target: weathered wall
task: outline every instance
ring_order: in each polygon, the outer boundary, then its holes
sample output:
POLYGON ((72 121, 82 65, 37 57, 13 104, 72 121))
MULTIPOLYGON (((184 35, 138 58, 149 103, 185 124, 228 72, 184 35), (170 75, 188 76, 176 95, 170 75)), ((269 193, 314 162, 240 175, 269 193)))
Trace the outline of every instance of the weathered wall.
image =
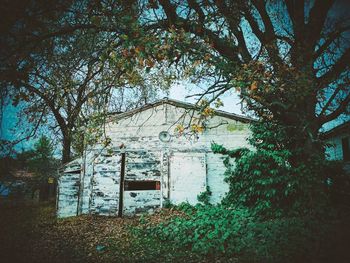
POLYGON ((143 191, 125 191, 124 194, 124 205, 123 214, 128 215, 132 215, 147 212, 151 212, 160 207, 160 203, 161 191, 159 190, 151 190, 147 191, 141 190, 143 191))
POLYGON ((92 186, 93 186, 91 182, 92 182, 94 173, 94 166, 95 158, 98 156, 92 151, 87 151, 83 159, 82 172, 81 188, 80 197, 80 207, 79 214, 88 214, 90 211, 91 200, 92 186))
MULTIPOLYGON (((139 151, 132 151, 126 152, 126 168, 125 181, 157 181, 161 182, 161 153, 157 151, 150 151, 143 150, 139 151)), ((161 206, 161 190, 132 190, 130 191, 124 191, 124 206, 123 213, 127 215, 135 214, 147 211, 152 211, 157 208, 161 206)))
POLYGON ((57 217, 66 217, 73 216, 77 215, 78 209, 78 203, 80 187, 81 173, 80 174, 81 166, 81 160, 77 160, 70 163, 65 167, 62 173, 58 180, 57 193, 57 217))
MULTIPOLYGON (((127 149, 146 149, 150 151, 159 151, 161 155, 162 193, 162 202, 170 197, 169 184, 172 176, 167 174, 172 170, 169 160, 174 153, 205 153, 206 158, 205 160, 207 172, 206 184, 211 188, 212 193, 211 202, 215 203, 219 202, 228 190, 228 186, 224 181, 224 173, 226 169, 222 162, 223 156, 213 154, 210 147, 212 142, 223 144, 226 148, 250 147, 246 140, 250 132, 248 128, 248 124, 235 120, 219 116, 215 116, 208 121, 207 125, 208 129, 203 134, 199 134, 198 138, 186 138, 186 136, 179 136, 175 129, 177 124, 182 123, 188 123, 192 115, 193 111, 167 104, 163 104, 121 119, 116 119, 108 124, 106 130, 107 136, 111 137, 114 148, 124 143, 127 149), (158 136, 161 131, 167 131, 172 135, 170 142, 161 142, 158 136)), ((188 183, 188 189, 194 189, 198 186, 193 182, 188 183)), ((190 164, 183 162, 183 171, 190 164)), ((192 116, 196 117, 196 113, 192 116)))
POLYGON ((118 210, 120 170, 120 151, 119 146, 123 144, 126 148, 126 159, 125 180, 136 181, 148 180, 160 181, 160 190, 133 190, 124 192, 124 205, 123 210, 125 214, 132 214, 144 211, 151 211, 161 206, 167 199, 177 204, 184 200, 195 204, 198 195, 208 185, 212 191, 211 202, 215 203, 219 202, 228 190, 228 186, 224 181, 225 168, 222 162, 223 156, 213 154, 210 148, 212 141, 221 144, 228 148, 234 148, 248 146, 246 139, 249 135, 248 124, 225 117, 215 116, 208 121, 207 125, 208 129, 196 138, 188 138, 184 136, 179 136, 175 130, 176 125, 183 122, 186 126, 193 112, 167 103, 121 118, 117 117, 106 125, 106 135, 112 139, 112 144, 108 150, 97 144, 88 150, 84 157, 81 176, 80 197, 78 206, 80 214, 92 213, 108 215, 116 215, 118 210), (172 135, 169 142, 160 142, 159 135, 160 131, 167 131, 172 135))
POLYGON ((210 144, 214 141, 218 143, 225 144, 225 146, 230 148, 235 147, 247 146, 246 138, 249 133, 248 124, 238 121, 218 116, 211 118, 207 125, 210 128, 207 130, 196 139, 192 138, 190 139, 185 136, 179 136, 175 130, 177 124, 182 122, 187 123, 192 115, 191 112, 186 114, 185 110, 168 104, 165 104, 143 111, 122 119, 117 119, 109 123, 106 128, 106 135, 112 139, 113 145, 117 147, 123 142, 128 149, 143 149, 146 145, 148 150, 167 148, 174 150, 181 150, 186 151, 201 150, 210 151, 210 144), (158 136, 161 131, 167 131, 172 135, 171 142, 160 142, 158 136), (183 120, 182 117, 185 114, 186 116, 183 120))
POLYGON ((119 198, 120 170, 121 171, 121 154, 112 154, 102 153, 95 158, 93 164, 93 175, 91 179, 91 190, 90 213, 94 214, 107 215, 116 215, 118 210, 119 198))
MULTIPOLYGON (((111 151, 95 149, 87 152, 82 171, 82 181, 80 199, 80 214, 84 214, 117 215, 119 203, 119 190, 121 166, 121 154, 119 149, 115 149, 111 151)), ((126 151, 125 176, 124 181, 157 181, 161 182, 161 152, 139 151, 126 151)), ((161 190, 144 190, 142 191, 124 191, 124 197, 123 214, 129 215, 143 211, 149 210, 153 210, 160 206, 161 190)))
POLYGON ((210 198, 210 202, 213 204, 216 204, 220 202, 227 192, 228 192, 229 188, 228 184, 224 181, 226 168, 223 163, 225 156, 212 153, 207 153, 206 157, 207 159, 207 182, 212 194, 210 198))
POLYGON ((206 158, 205 153, 187 152, 174 152, 170 157, 169 163, 170 169, 170 187, 169 196, 170 202, 177 205, 183 202, 187 202, 193 205, 198 202, 197 197, 198 195, 206 190, 207 182, 206 162, 206 158))

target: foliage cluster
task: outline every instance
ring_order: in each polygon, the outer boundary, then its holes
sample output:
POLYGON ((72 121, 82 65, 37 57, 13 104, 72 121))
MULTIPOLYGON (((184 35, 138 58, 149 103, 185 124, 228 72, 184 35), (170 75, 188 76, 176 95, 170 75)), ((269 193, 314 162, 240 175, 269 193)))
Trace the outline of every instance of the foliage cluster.
POLYGON ((329 224, 320 229, 318 223, 326 224, 319 219, 315 225, 315 218, 307 217, 293 217, 268 220, 260 220, 247 209, 228 209, 224 205, 213 206, 198 205, 194 207, 184 203, 176 208, 186 213, 186 216, 176 216, 169 221, 153 226, 146 225, 133 231, 140 243, 145 242, 142 246, 151 246, 155 244, 162 244, 164 254, 176 251, 191 252, 200 257, 215 261, 239 260, 239 262, 306 262, 310 260, 321 259, 326 256, 321 252, 325 247, 324 241, 325 237, 331 230, 329 224))
POLYGON ((228 193, 220 205, 209 205, 210 189, 200 194, 197 199, 202 203, 194 206, 184 203, 171 209, 178 209, 185 212, 185 216, 177 216, 168 221, 152 227, 146 224, 144 228, 139 229, 138 235, 139 239, 147 239, 149 245, 154 240, 179 251, 189 251, 208 259, 215 261, 235 258, 241 262, 305 262, 314 261, 321 262, 329 260, 331 243, 324 242, 336 231, 335 219, 337 211, 335 203, 331 203, 330 196, 339 198, 333 185, 340 185, 339 179, 342 172, 339 164, 327 161, 316 153, 312 158, 298 161, 296 165, 293 161, 292 154, 284 146, 290 142, 285 129, 274 122, 257 122, 251 125, 252 133, 250 140, 253 149, 243 148, 230 151, 221 145, 213 144, 212 149, 214 153, 226 155, 224 163, 227 168, 226 173, 226 180, 230 188, 228 193))
POLYGON ((47 181, 48 177, 53 177, 56 175, 57 169, 59 165, 59 161, 54 157, 54 146, 50 140, 46 136, 42 136, 34 145, 34 149, 30 150, 23 151, 13 156, 8 155, 0 159, 0 179, 10 179, 13 177, 13 173, 17 170, 24 170, 29 172, 34 173, 36 180, 41 181, 47 181))
MULTIPOLYGON (((251 208, 255 213, 261 217, 271 218, 285 216, 295 216, 318 212, 327 205, 328 200, 326 183, 329 178, 334 177, 335 165, 331 162, 325 160, 323 156, 316 154, 305 160, 295 160, 296 153, 292 154, 286 145, 293 139, 287 136, 286 128, 271 121, 269 122, 257 122, 251 125, 252 134, 249 140, 254 149, 245 149, 227 150, 222 145, 213 144, 212 149, 214 153, 223 154, 227 156, 224 163, 227 168, 226 173, 226 182, 230 185, 230 190, 224 201, 227 206, 244 207, 251 208), (234 158, 234 165, 230 163, 230 158, 234 158)), ((341 173, 339 166, 337 170, 341 173)))

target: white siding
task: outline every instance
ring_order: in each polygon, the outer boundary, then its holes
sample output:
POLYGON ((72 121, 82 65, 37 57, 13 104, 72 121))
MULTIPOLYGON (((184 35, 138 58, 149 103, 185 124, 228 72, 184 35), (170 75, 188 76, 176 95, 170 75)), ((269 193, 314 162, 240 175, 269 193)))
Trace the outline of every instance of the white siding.
POLYGON ((121 155, 119 154, 113 155, 111 156, 102 154, 94 160, 93 176, 91 180, 92 187, 90 213, 96 214, 107 215, 117 215, 118 208, 119 202, 119 191, 121 155))
POLYGON ((161 190, 150 190, 148 191, 125 191, 124 194, 124 207, 123 214, 128 215, 138 214, 144 212, 153 212, 155 208, 160 207, 161 190))

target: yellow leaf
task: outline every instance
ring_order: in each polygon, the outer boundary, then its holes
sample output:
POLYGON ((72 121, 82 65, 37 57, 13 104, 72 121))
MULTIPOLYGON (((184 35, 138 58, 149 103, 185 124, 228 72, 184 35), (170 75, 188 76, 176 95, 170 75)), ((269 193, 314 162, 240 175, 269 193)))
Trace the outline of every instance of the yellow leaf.
POLYGON ((253 82, 250 87, 251 91, 253 91, 257 89, 258 88, 258 84, 257 81, 253 81, 253 82))

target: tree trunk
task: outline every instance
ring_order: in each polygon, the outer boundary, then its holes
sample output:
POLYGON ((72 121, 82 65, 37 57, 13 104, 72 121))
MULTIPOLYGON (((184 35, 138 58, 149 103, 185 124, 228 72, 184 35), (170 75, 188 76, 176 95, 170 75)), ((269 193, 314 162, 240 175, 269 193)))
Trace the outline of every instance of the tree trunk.
POLYGON ((322 142, 319 137, 319 125, 313 113, 313 116, 308 118, 300 116, 300 121, 293 124, 287 133, 289 139, 291 143, 288 147, 292 154, 291 161, 292 166, 298 166, 312 160, 314 157, 320 158, 324 158, 324 154, 322 146, 322 142))
POLYGON ((67 134, 63 136, 63 143, 62 158, 62 162, 63 164, 68 162, 71 161, 71 137, 67 134))

